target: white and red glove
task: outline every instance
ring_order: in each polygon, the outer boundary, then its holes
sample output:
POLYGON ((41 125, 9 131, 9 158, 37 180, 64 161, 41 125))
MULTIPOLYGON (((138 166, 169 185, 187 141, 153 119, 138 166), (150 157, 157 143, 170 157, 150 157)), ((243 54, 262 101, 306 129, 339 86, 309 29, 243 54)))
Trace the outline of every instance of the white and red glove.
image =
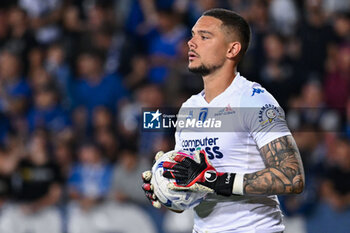
MULTIPOLYGON (((144 190, 145 194, 145 195, 151 203, 155 208, 161 208, 161 204, 156 196, 153 191, 153 186, 150 182, 152 178, 152 172, 151 170, 147 170, 142 173, 142 178, 143 182, 142 189, 144 190)), ((163 151, 159 151, 155 156, 155 161, 157 161, 164 153, 163 151)))
POLYGON ((243 195, 243 180, 244 174, 230 173, 217 172, 210 162, 204 150, 196 151, 195 158, 193 159, 180 153, 174 155, 173 160, 176 162, 164 162, 163 165, 164 170, 163 176, 171 179, 175 179, 175 184, 168 187, 174 190, 186 190, 200 192, 214 192, 219 195, 228 196, 233 194, 238 195, 243 195))

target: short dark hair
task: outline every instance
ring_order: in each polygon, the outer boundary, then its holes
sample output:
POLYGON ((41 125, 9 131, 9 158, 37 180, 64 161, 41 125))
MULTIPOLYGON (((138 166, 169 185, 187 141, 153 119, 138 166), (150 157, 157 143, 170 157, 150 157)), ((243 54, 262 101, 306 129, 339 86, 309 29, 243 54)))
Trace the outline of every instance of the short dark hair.
POLYGON ((241 16, 233 11, 225 9, 219 8, 215 8, 204 12, 201 16, 210 16, 218 19, 222 21, 222 26, 227 27, 231 33, 233 31, 238 37, 239 42, 240 42, 242 47, 240 52, 239 53, 239 60, 241 60, 248 48, 250 41, 251 33, 249 25, 245 19, 241 16))

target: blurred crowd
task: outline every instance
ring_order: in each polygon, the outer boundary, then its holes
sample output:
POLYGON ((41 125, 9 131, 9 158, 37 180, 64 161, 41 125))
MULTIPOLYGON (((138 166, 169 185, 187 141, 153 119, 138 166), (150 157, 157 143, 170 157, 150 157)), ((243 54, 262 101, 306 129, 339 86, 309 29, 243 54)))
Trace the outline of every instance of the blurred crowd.
POLYGON ((187 70, 187 44, 192 27, 200 15, 207 9, 221 7, 236 11, 248 21, 252 30, 252 41, 245 57, 239 66, 239 72, 248 79, 262 84, 278 101, 287 113, 287 120, 301 152, 306 174, 306 190, 300 196, 280 196, 281 206, 286 218, 287 232, 350 232, 350 216, 350 2, 345 0, 117 0, 1 0, 0 5, 0 233, 80 232, 151 232, 168 233, 191 232, 190 214, 175 216, 164 209, 156 210, 148 203, 141 189, 141 172, 150 168, 155 153, 160 150, 169 151, 175 146, 172 133, 146 132, 141 131, 142 108, 179 107, 184 100, 202 90, 202 79, 187 70), (186 224, 177 224, 181 220, 186 220, 186 224))

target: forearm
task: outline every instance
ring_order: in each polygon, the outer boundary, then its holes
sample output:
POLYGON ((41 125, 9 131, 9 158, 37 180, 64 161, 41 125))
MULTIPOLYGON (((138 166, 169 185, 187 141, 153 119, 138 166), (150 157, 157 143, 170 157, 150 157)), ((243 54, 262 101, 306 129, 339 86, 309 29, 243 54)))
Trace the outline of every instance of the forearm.
POLYGON ((266 166, 265 169, 249 174, 245 174, 243 182, 243 190, 244 194, 262 195, 277 194, 296 194, 302 192, 304 185, 304 172, 299 152, 292 136, 285 136, 275 140, 261 148, 261 153, 266 166))
POLYGON ((249 174, 245 174, 244 179, 243 186, 244 194, 264 195, 275 194, 289 194, 293 193, 297 194, 302 192, 304 183, 301 175, 298 175, 291 177, 286 176, 280 169, 274 168, 266 168, 266 169, 253 173, 249 174))
POLYGON ((178 190, 188 190, 199 192, 214 192, 219 195, 227 196, 234 195, 264 195, 301 193, 304 187, 304 174, 303 167, 299 152, 295 142, 292 136, 285 136, 276 139, 261 148, 260 152, 266 168, 257 172, 245 174, 241 173, 227 173, 217 172, 215 168, 210 163, 204 151, 195 154, 199 163, 183 155, 179 154, 174 157, 175 163, 171 162, 164 162, 162 167, 167 169, 164 171, 163 176, 170 179, 176 179, 176 185, 171 189, 178 190))

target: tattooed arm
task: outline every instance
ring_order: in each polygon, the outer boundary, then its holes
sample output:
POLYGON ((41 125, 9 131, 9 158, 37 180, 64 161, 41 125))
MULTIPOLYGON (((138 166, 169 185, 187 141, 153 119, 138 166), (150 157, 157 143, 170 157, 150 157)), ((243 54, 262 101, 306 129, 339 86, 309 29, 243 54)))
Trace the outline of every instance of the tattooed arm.
POLYGON ((269 194, 283 194, 302 193, 304 186, 304 171, 299 151, 293 137, 291 136, 285 136, 274 140, 261 148, 260 152, 264 161, 266 168, 257 172, 244 175, 244 194, 264 195, 269 194))

